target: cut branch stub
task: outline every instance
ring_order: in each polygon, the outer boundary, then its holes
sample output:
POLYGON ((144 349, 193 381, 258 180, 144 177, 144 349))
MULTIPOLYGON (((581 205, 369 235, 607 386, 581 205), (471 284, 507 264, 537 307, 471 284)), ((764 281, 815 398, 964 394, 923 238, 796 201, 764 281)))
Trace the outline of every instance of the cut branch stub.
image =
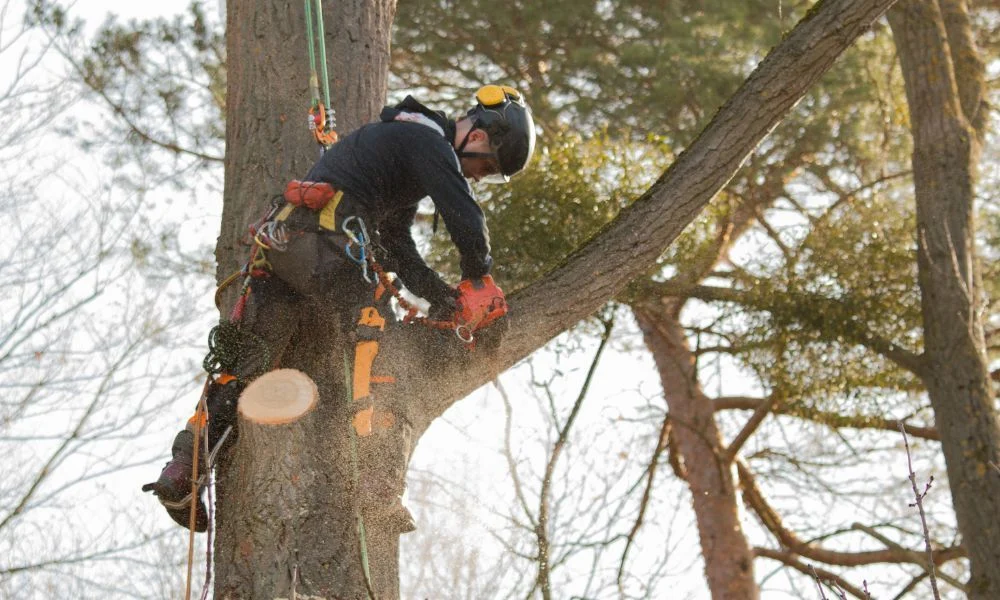
POLYGON ((238 406, 239 420, 232 467, 225 475, 230 478, 219 501, 229 509, 220 512, 220 518, 232 519, 233 526, 221 530, 217 544, 220 554, 228 557, 228 568, 218 583, 217 598, 269 598, 287 596, 308 591, 303 581, 292 581, 300 566, 298 543, 303 532, 317 527, 308 520, 315 511, 310 490, 315 489, 316 473, 304 450, 315 437, 318 397, 317 386, 309 376, 295 369, 281 369, 265 374, 250 384, 242 394, 238 406), (259 564, 276 566, 267 573, 259 573, 259 564), (269 527, 254 527, 254 523, 270 523, 269 527))
POLYGON ((242 394, 239 401, 238 410, 241 418, 258 424, 269 425, 285 424, 296 421, 314 408, 318 399, 318 390, 316 385, 308 375, 295 369, 280 369, 270 372, 253 381, 242 394))

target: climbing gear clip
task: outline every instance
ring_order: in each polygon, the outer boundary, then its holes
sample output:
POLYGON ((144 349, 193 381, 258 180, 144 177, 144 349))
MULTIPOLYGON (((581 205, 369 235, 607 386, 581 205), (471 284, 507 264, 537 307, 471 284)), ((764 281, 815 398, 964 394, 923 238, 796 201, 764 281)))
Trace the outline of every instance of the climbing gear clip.
POLYGON ((345 246, 345 252, 350 259, 361 267, 364 280, 370 284, 374 284, 375 280, 371 276, 368 269, 369 255, 368 247, 370 243, 370 239, 363 220, 359 217, 352 215, 344 220, 342 227, 344 234, 348 237, 349 241, 345 246), (349 224, 356 221, 358 232, 352 231, 349 224), (351 251, 352 245, 357 247, 357 256, 351 251))

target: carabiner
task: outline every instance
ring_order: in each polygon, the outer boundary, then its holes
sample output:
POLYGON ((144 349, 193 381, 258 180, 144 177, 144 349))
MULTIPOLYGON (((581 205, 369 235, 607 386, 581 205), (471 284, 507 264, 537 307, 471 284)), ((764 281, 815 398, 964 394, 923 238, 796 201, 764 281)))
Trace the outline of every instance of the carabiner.
POLYGON ((473 333, 470 327, 465 324, 461 323, 456 326, 454 331, 457 337, 464 343, 469 344, 473 343, 474 339, 473 333))
POLYGON ((349 238, 349 243, 345 245, 345 252, 350 259, 361 267, 363 279, 370 284, 375 283, 368 272, 368 255, 367 248, 370 240, 363 220, 355 215, 346 218, 341 226, 344 233, 349 238), (352 221, 356 221, 359 229, 357 234, 350 229, 349 225, 352 221), (357 256, 352 253, 351 248, 352 244, 358 246, 359 252, 357 256))

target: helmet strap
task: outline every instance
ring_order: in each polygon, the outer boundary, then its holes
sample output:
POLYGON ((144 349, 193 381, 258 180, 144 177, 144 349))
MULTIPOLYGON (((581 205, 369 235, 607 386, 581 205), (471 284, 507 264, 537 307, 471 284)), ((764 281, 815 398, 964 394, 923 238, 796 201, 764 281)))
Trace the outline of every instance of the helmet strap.
POLYGON ((499 160, 499 158, 495 152, 491 152, 487 153, 483 152, 465 152, 464 150, 469 140, 470 135, 474 130, 479 129, 478 125, 478 121, 474 121, 472 125, 469 129, 456 149, 456 154, 461 158, 493 158, 499 160))
POLYGON ((476 129, 476 124, 477 123, 473 122, 471 127, 467 131, 465 135, 457 148, 456 147, 456 152, 459 156, 463 156, 462 152, 467 144, 472 131, 476 129))

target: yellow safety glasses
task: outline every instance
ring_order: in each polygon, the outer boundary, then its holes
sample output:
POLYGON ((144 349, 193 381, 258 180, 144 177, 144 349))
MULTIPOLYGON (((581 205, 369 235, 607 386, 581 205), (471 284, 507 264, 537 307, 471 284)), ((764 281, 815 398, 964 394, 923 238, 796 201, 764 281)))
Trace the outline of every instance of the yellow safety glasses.
POLYGON ((491 84, 480 88, 476 94, 476 98, 478 102, 487 108, 499 106, 510 100, 520 103, 522 101, 520 92, 513 87, 491 84))

